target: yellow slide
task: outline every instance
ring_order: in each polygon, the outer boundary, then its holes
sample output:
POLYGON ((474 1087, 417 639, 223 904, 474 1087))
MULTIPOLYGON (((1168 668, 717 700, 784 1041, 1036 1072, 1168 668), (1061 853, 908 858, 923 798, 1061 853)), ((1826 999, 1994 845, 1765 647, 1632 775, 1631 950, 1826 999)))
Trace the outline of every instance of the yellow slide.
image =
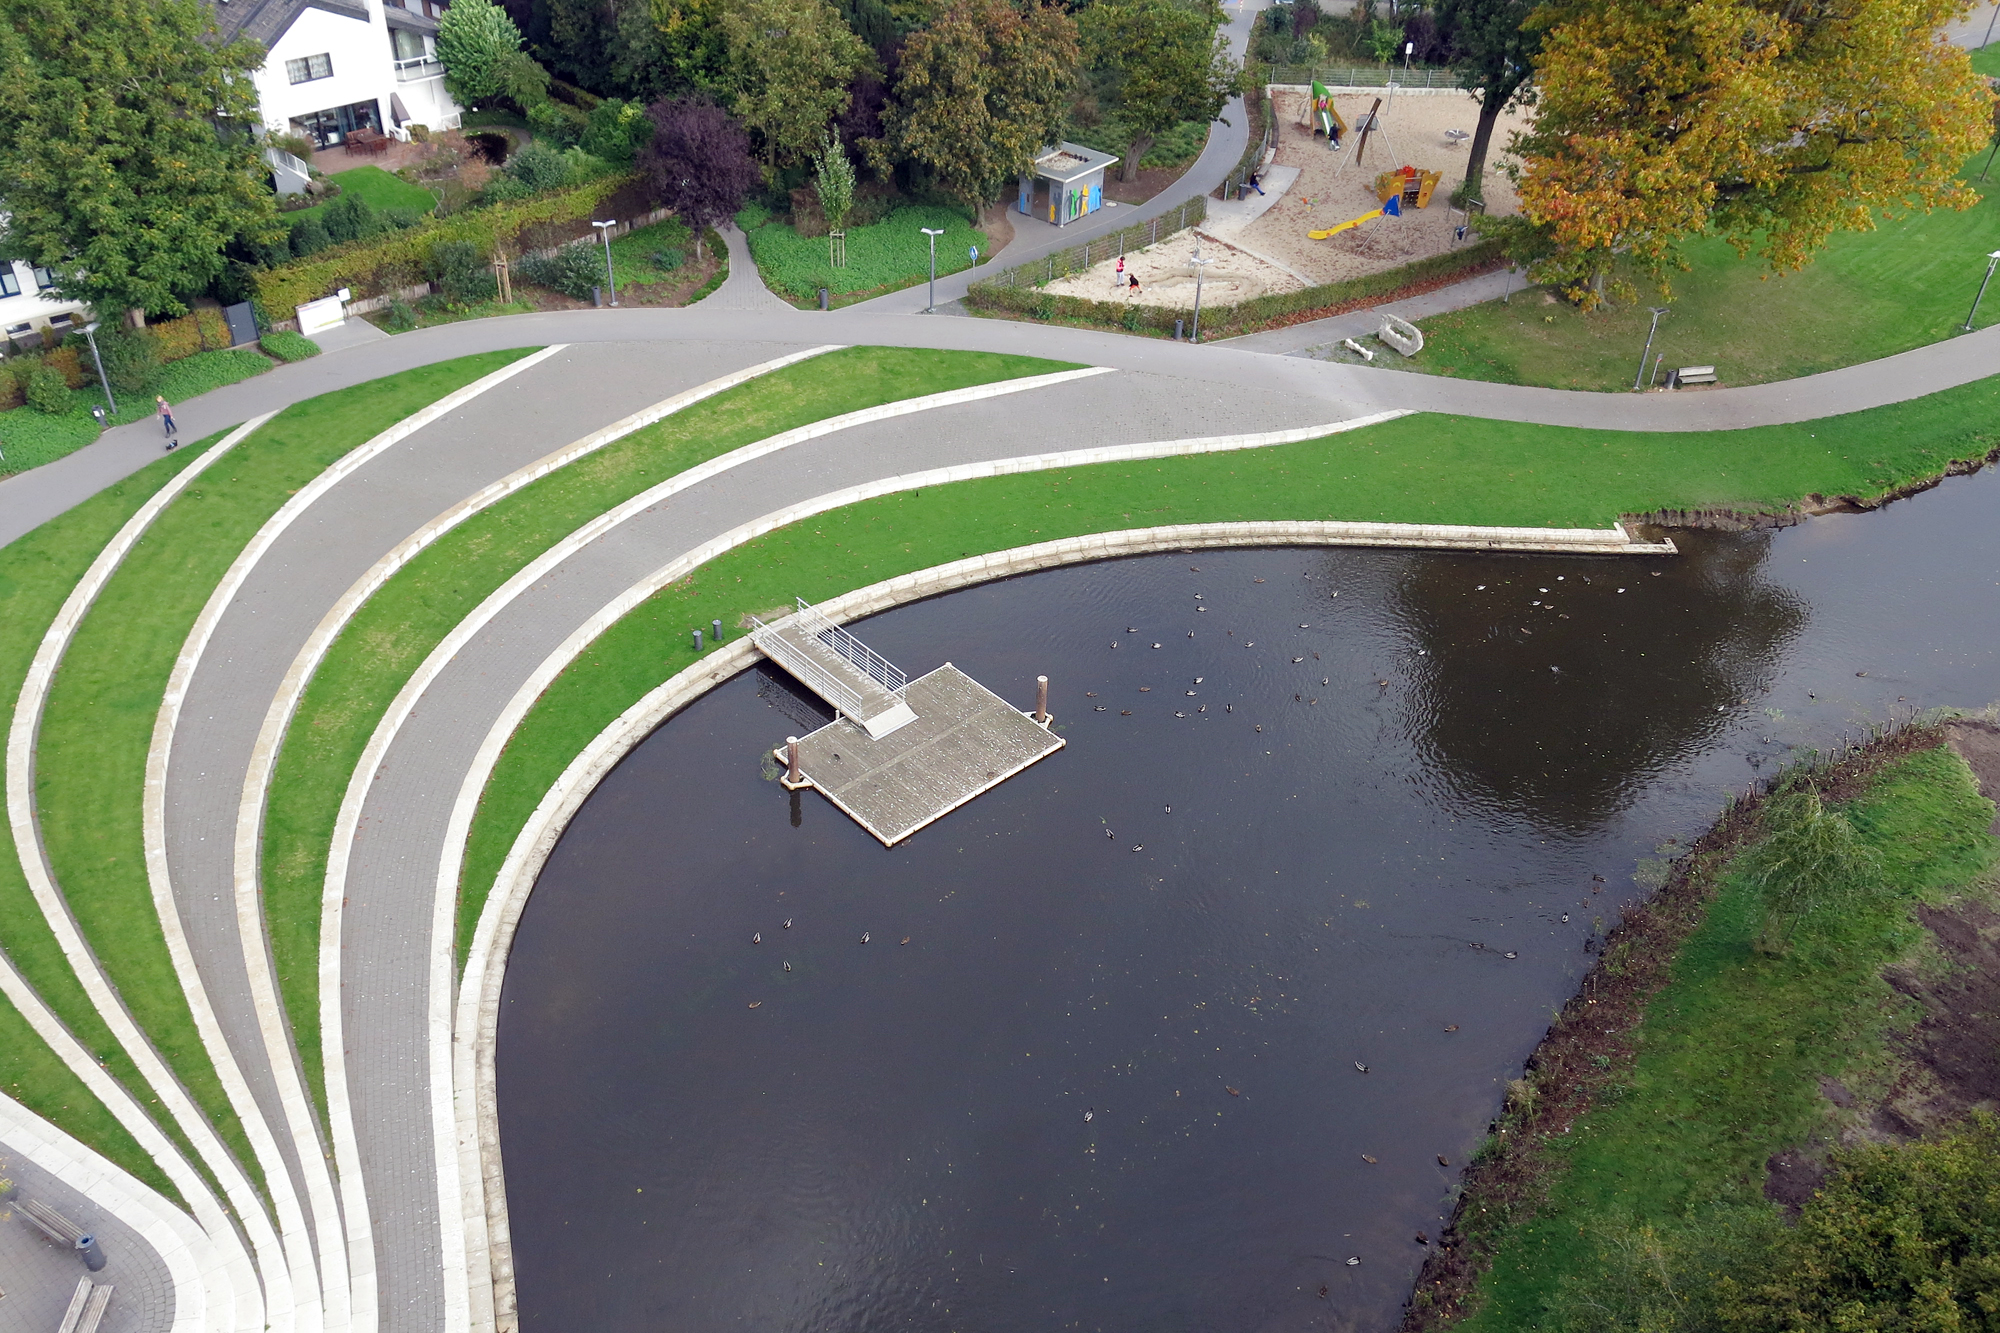
POLYGON ((1331 228, 1307 233, 1310 239, 1318 240, 1327 239, 1371 220, 1384 216, 1385 210, 1380 208, 1338 224, 1331 228))

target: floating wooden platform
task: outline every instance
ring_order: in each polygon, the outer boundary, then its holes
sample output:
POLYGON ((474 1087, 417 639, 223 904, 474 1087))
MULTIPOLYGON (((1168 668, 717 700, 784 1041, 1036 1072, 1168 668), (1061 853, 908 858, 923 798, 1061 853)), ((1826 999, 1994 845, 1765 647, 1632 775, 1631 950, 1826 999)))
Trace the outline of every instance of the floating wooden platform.
MULTIPOLYGON (((886 845, 893 845, 1061 748, 1066 742, 1045 726, 948 663, 897 692, 914 716, 880 737, 871 735, 866 725, 845 716, 799 740, 799 768, 804 779, 886 845)), ((781 745, 776 756, 784 763, 787 751, 781 745)))

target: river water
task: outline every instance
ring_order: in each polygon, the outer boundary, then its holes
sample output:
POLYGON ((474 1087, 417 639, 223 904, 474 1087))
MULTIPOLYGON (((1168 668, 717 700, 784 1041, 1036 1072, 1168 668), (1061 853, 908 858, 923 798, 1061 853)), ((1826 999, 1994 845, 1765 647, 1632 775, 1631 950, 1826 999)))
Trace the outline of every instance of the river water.
POLYGON ((1678 559, 1536 557, 1287 549, 1158 556, 1041 573, 901 608, 859 626, 868 643, 914 674, 947 660, 1026 707, 1043 672, 1068 748, 891 850, 815 795, 788 796, 761 755, 813 716, 793 687, 763 668, 738 676, 656 731, 591 796, 552 857, 526 910, 507 975, 499 1040, 500 1108, 522 1326, 529 1333, 1175 1330, 1391 1329, 1457 1179, 1519 1067, 1592 960, 1587 945, 1737 790, 1802 746, 1826 746, 1916 706, 1981 706, 2000 696, 2000 479, 1991 469, 1872 514, 1832 516, 1777 533, 1677 533, 1678 559))

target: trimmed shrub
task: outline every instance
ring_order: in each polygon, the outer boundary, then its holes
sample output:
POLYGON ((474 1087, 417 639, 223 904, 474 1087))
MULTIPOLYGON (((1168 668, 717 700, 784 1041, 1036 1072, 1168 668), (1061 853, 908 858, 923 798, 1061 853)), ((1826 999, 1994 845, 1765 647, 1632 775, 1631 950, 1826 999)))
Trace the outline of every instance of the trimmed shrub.
POLYGON ((271 331, 261 336, 260 345, 267 354, 288 363, 301 361, 320 354, 321 349, 308 338, 298 333, 286 331, 271 331))
POLYGON ((159 343, 150 330, 137 330, 121 327, 108 327, 99 330, 96 341, 99 361, 114 393, 121 395, 137 395, 151 392, 163 368, 159 343))
POLYGON ((361 298, 423 281, 435 246, 450 241, 470 241, 484 254, 505 243, 511 249, 524 231, 534 227, 569 224, 596 215, 601 203, 632 182, 630 177, 610 177, 566 192, 427 219, 414 228, 256 274, 257 300, 263 309, 285 319, 296 306, 348 285, 361 298))
POLYGON ((15 368, 0 366, 0 410, 8 410, 19 406, 24 402, 21 385, 16 377, 15 368))
POLYGON ((74 407, 73 391, 66 385, 60 372, 45 363, 34 363, 25 368, 24 397, 29 406, 46 415, 61 416, 70 413, 74 407))
POLYGON ((467 304, 490 300, 497 294, 497 281, 488 263, 472 243, 464 241, 440 243, 433 249, 429 269, 431 279, 438 284, 441 294, 450 301, 467 304))
POLYGON ((329 248, 333 243, 328 229, 320 214, 312 213, 300 218, 293 223, 290 230, 290 251, 294 257, 303 258, 329 248))
POLYGON ((607 278, 602 248, 584 239, 566 246, 547 256, 524 256, 515 266, 515 270, 527 281, 553 289, 578 300, 590 300, 594 288, 604 286, 607 278))
POLYGON ((549 98, 528 108, 527 117, 530 127, 538 138, 530 149, 552 143, 561 150, 580 144, 590 128, 589 118, 577 108, 549 98))
POLYGON ((176 361, 204 350, 202 332, 197 317, 191 315, 183 318, 154 322, 148 328, 155 341, 158 354, 162 362, 176 361))
POLYGON ((53 350, 46 350, 37 358, 40 362, 53 368, 61 375, 66 386, 73 389, 82 387, 86 380, 83 365, 85 349, 81 347, 57 345, 53 350))
POLYGON ((391 332, 409 331, 417 327, 418 319, 415 309, 406 301, 399 299, 391 302, 382 325, 391 332))

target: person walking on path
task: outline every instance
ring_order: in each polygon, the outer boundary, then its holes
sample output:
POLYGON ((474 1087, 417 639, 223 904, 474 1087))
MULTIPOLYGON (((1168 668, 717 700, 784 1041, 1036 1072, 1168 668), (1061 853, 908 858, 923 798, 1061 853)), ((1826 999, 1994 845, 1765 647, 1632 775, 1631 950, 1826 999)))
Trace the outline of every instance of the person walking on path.
POLYGON ((171 406, 163 396, 156 396, 156 413, 162 422, 165 435, 170 437, 175 434, 176 429, 171 406))

